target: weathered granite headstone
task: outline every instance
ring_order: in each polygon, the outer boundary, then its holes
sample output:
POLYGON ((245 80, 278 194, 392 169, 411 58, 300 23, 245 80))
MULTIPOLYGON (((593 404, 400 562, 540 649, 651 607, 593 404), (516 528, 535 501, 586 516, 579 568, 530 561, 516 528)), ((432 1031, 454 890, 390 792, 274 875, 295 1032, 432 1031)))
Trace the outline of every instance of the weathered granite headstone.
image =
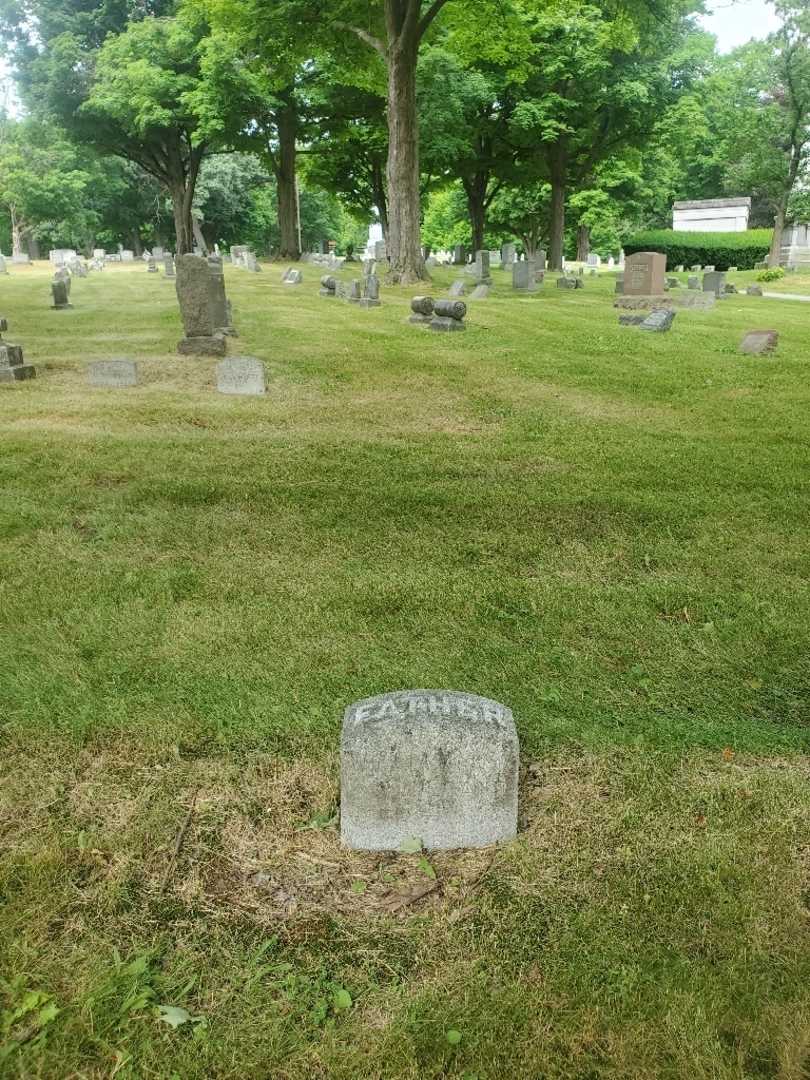
POLYGON ((172 254, 167 252, 163 255, 164 271, 164 277, 170 280, 175 278, 175 273, 174 258, 172 254))
POLYGON ((69 279, 55 279, 51 284, 51 289, 53 302, 52 308, 56 310, 64 310, 72 307, 69 301, 69 279))
POLYGON ((22 350, 21 346, 0 342, 0 383, 10 383, 34 378, 36 374, 35 366, 24 363, 22 350))
POLYGON ((507 243, 502 246, 501 253, 501 261, 504 268, 509 269, 515 263, 516 257, 516 245, 513 243, 507 243))
POLYGON ((165 253, 164 248, 160 245, 156 245, 152 251, 152 255, 156 261, 162 261, 165 253))
POLYGON ((746 333, 741 343, 740 349, 742 353, 750 355, 759 355, 772 352, 776 348, 779 336, 778 332, 771 330, 754 330, 746 333))
POLYGON ((619 325, 627 325, 638 326, 645 320, 646 315, 619 315, 619 325))
POLYGON ((726 283, 723 288, 723 295, 733 295, 738 293, 737 287, 732 283, 726 283))
POLYGON ((625 262, 624 279, 624 295, 628 296, 645 295, 658 295, 664 293, 664 281, 666 266, 666 255, 656 252, 639 252, 627 257, 625 262))
POLYGON ((290 266, 285 272, 282 278, 282 284, 295 285, 301 284, 303 280, 303 276, 301 271, 290 266))
POLYGON ((473 269, 476 284, 491 284, 490 257, 490 252, 487 250, 479 250, 476 253, 473 269))
POLYGON ((120 253, 120 258, 121 262, 134 262, 134 251, 122 249, 120 253))
POLYGON ((490 294, 490 286, 485 284, 479 284, 474 288, 469 297, 470 300, 479 300, 488 298, 490 294))
POLYGON ((471 694, 437 690, 415 690, 386 694, 356 702, 345 711, 341 741, 341 837, 345 846, 357 850, 395 850, 418 841, 428 851, 481 847, 515 838, 517 827, 519 744, 511 710, 498 702, 471 694))
POLYGON ((705 272, 702 281, 702 288, 704 292, 710 292, 719 297, 724 295, 725 287, 725 274, 721 272, 712 271, 705 272))
POLYGON ((337 281, 332 275, 324 275, 321 279, 319 293, 320 296, 334 299, 337 295, 337 281))
POLYGON ((224 360, 217 365, 217 388, 220 393, 238 395, 263 395, 266 391, 264 366, 258 359, 251 357, 232 357, 224 360))
POLYGON ((250 272, 258 273, 262 271, 262 269, 255 254, 248 250, 244 257, 244 267, 250 272))
POLYGON ((512 283, 513 289, 520 291, 535 292, 537 285, 536 277, 537 275, 535 263, 532 261, 523 261, 519 262, 514 262, 512 266, 512 283))
POLYGON ((375 274, 371 274, 363 279, 363 293, 359 301, 359 306, 366 308, 376 307, 381 305, 379 294, 379 280, 375 274))
POLYGON ((138 374, 137 365, 134 361, 127 359, 111 359, 91 362, 88 367, 88 381, 91 386, 114 388, 128 388, 138 385, 138 374))
POLYGON ((598 268, 601 264, 601 257, 596 253, 589 253, 587 257, 587 264, 589 267, 598 268))
POLYGON ((680 288, 680 282, 678 278, 669 276, 666 279, 666 283, 669 289, 680 288))
POLYGON ((156 262, 155 256, 150 256, 147 261, 147 271, 150 273, 158 273, 158 268, 156 262))
POLYGON ((690 267, 691 273, 699 273, 703 270, 702 264, 695 264, 690 267))
POLYGON ((675 318, 676 313, 670 309, 657 309, 648 314, 639 325, 640 329, 653 332, 664 332, 669 331, 675 318))
POLYGON ((349 285, 349 289, 345 297, 348 303, 358 304, 362 298, 362 283, 360 279, 353 279, 349 285))
POLYGON ((178 352, 183 355, 200 355, 223 356, 228 352, 225 336, 218 331, 214 318, 214 310, 211 300, 211 269, 205 257, 189 254, 179 255, 176 261, 176 289, 186 337, 178 343, 178 352))
POLYGON ((380 262, 387 260, 387 250, 385 241, 376 241, 374 244, 374 257, 375 261, 380 262))
POLYGON ((454 246, 453 253, 453 259, 452 261, 453 265, 465 265, 466 261, 466 251, 464 245, 459 244, 454 246))
POLYGON ((749 285, 746 290, 747 295, 754 296, 763 296, 763 290, 761 286, 755 285, 749 285))
POLYGON ((448 291, 449 296, 456 298, 465 295, 466 290, 464 281, 456 280, 451 285, 448 291))
POLYGON ((227 299, 225 284, 223 260, 221 256, 209 255, 207 259, 209 270, 209 295, 215 332, 231 336, 238 336, 232 324, 232 317, 231 306, 227 299))
POLYGON ((408 320, 411 324, 422 325, 426 325, 430 323, 433 317, 435 302, 433 298, 428 296, 417 296, 411 299, 411 307, 412 313, 408 320))
POLYGON ((711 273, 715 272, 716 268, 715 265, 707 265, 703 268, 705 272, 711 273))
POLYGON ((466 330, 464 319, 466 312, 466 304, 459 300, 437 300, 434 305, 434 315, 430 323, 430 329, 439 332, 454 332, 466 330))
POLYGON ((581 283, 578 279, 572 278, 562 277, 557 279, 556 286, 558 289, 571 290, 576 289, 581 283))
POLYGON ((681 274, 684 272, 684 264, 678 264, 675 269, 675 272, 681 274))
POLYGON ((696 276, 689 276, 687 284, 688 289, 693 290, 697 290, 701 288, 701 284, 700 279, 696 276))
POLYGON ((4 257, 0 252, 0 275, 8 275, 9 272, 7 268, 6 262, 4 257))

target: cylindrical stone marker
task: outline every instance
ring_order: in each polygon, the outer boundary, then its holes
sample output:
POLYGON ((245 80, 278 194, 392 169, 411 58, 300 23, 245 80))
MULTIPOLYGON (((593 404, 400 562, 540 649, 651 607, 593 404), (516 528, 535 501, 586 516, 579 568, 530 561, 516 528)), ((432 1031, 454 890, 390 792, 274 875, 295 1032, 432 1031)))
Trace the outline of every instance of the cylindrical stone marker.
POLYGON ((417 838, 426 849, 448 849, 480 847, 515 838, 517 825, 519 744, 512 713, 504 704, 472 694, 443 690, 412 690, 389 693, 354 703, 345 711, 341 744, 341 836, 346 847, 359 850, 394 850, 417 838))

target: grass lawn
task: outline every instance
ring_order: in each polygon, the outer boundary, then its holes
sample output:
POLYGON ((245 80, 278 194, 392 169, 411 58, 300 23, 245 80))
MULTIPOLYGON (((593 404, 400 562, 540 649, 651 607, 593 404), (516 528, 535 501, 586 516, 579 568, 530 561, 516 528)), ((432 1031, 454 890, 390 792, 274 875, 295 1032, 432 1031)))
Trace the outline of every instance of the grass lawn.
MULTIPOLYGON (((71 311, 52 312, 44 267, 0 277, 0 310, 39 377, 0 390, 0 1077, 375 1080, 383 1078, 805 1080, 810 1076, 810 491, 810 312, 806 304, 732 295, 710 312, 681 310, 667 335, 618 326, 611 275, 586 279, 585 291, 516 295, 498 270, 492 299, 470 304, 466 334, 437 335, 406 324, 411 290, 384 290, 382 308, 368 311, 317 297, 317 268, 305 265, 302 287, 281 286, 281 267, 227 274, 241 351, 266 361, 265 399, 218 396, 213 361, 175 356, 180 324, 173 286, 138 264, 74 281, 71 311), (499 849, 429 857, 345 853, 336 828, 338 733, 346 703, 401 687, 452 687, 496 698, 513 708, 522 744, 521 835, 499 849), (121 392, 87 387, 85 362, 117 355, 138 359, 143 385, 121 392), (780 331, 774 356, 742 357, 738 341, 749 328, 780 331)), ((810 279, 790 275, 785 291, 810 291, 810 279)), ((455 275, 439 269, 432 291, 440 296, 455 275)))

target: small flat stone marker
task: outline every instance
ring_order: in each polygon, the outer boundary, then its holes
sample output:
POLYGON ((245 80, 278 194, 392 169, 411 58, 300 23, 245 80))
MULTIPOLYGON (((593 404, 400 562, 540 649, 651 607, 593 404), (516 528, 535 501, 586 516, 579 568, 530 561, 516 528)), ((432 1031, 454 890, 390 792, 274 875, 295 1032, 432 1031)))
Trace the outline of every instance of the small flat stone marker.
POLYGON ((220 362, 217 366, 217 388, 220 393, 226 394, 252 396, 263 395, 266 391, 264 366, 261 361, 252 357, 233 357, 220 362))
POLYGON ((345 846, 358 850, 396 850, 409 841, 419 841, 425 849, 477 848, 515 838, 517 828, 519 745, 512 712, 496 701, 470 694, 443 690, 412 690, 384 694, 354 703, 345 711, 341 742, 341 836, 345 846))
POLYGON ((472 300, 487 299, 490 294, 490 286, 485 284, 478 284, 473 290, 470 295, 469 299, 472 300))
POLYGON ((449 296, 455 298, 464 296, 466 291, 464 281, 458 280, 452 283, 449 289, 449 296))
POLYGON ((755 285, 749 285, 746 290, 747 295, 752 296, 763 296, 763 290, 761 286, 755 285))
POLYGON ((93 386, 112 388, 126 388, 138 385, 138 376, 137 365, 134 361, 127 359, 111 359, 91 362, 88 367, 88 383, 93 386))
POLYGON ((749 355, 759 355, 772 352, 777 347, 779 335, 778 332, 771 330, 754 330, 746 333, 742 341, 740 348, 742 353, 749 355))
POLYGON ((659 309, 653 311, 645 317, 643 321, 639 323, 639 328, 643 330, 655 332, 665 332, 669 331, 675 318, 676 313, 668 309, 659 309))

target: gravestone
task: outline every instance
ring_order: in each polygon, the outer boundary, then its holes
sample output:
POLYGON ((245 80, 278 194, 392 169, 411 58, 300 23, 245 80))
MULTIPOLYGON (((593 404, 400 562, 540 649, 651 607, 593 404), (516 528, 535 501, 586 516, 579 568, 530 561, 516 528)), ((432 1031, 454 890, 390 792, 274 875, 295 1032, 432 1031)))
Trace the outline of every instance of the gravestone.
POLYGON ((31 379, 37 375, 34 365, 25 364, 21 347, 0 341, 0 383, 9 383, 31 379))
POLYGON ((69 301, 69 279, 60 278, 54 280, 51 284, 51 289, 53 302, 52 307, 55 310, 64 310, 72 307, 69 301))
POLYGON ((430 323, 430 329, 439 332, 455 332, 467 330, 464 320, 466 313, 466 304, 459 300, 437 300, 434 305, 434 315, 430 323))
POLYGON ((476 284, 491 284, 492 281, 490 267, 490 252, 487 250, 480 250, 476 252, 475 261, 473 265, 473 272, 476 284))
POLYGON ((746 333, 741 343, 740 349, 742 353, 749 355, 759 355, 772 352, 777 347, 779 335, 778 332, 771 330, 754 330, 746 333))
POLYGON ((645 320, 646 316, 644 315, 619 315, 619 325, 629 325, 638 326, 645 320))
POLYGON ((738 293, 737 287, 732 283, 726 283, 723 288, 723 295, 733 295, 738 293))
POLYGON ((747 295, 754 296, 763 296, 763 290, 761 286, 755 285, 749 285, 746 290, 747 295))
POLYGON ((666 283, 669 289, 680 288, 680 282, 678 278, 674 277, 666 277, 666 283))
POLYGON ((122 249, 120 253, 120 262, 134 262, 134 252, 130 250, 126 250, 122 249))
POLYGON ((233 357, 221 361, 217 366, 217 389, 220 393, 234 395, 255 396, 265 394, 266 390, 264 366, 258 359, 251 357, 233 357))
POLYGON ((681 274, 684 272, 684 264, 680 264, 675 267, 675 272, 681 274))
POLYGON ((31 259, 27 253, 18 252, 12 254, 11 259, 12 263, 16 265, 30 265, 31 259))
POLYGON ((426 325, 430 323, 433 317, 435 302, 433 298, 428 296, 417 296, 411 299, 411 309, 412 313, 408 319, 409 323, 419 325, 426 325))
POLYGON ((163 257, 164 269, 164 278, 171 280, 175 279, 175 273, 174 258, 171 253, 165 253, 163 257))
POLYGON ((341 834, 343 845, 356 850, 395 850, 417 841, 428 850, 482 847, 515 838, 517 828, 519 745, 511 710, 498 702, 471 694, 437 690, 415 690, 386 694, 356 702, 345 711, 341 739, 341 834))
POLYGON ((223 260, 221 256, 209 255, 207 259, 209 270, 209 296, 215 332, 231 336, 238 336, 232 324, 231 306, 226 295, 223 260))
POLYGON ((693 290, 698 290, 701 288, 701 284, 700 279, 696 276, 689 276, 687 284, 688 289, 693 290))
POLYGON ((348 292, 346 295, 346 299, 349 303, 358 304, 362 297, 362 283, 360 279, 353 279, 350 283, 348 292))
POLYGON ((165 253, 164 248, 160 245, 156 245, 152 251, 152 255, 156 261, 162 261, 165 253))
POLYGON ((214 318, 214 310, 211 300, 211 269, 205 257, 189 254, 179 255, 176 261, 176 288, 185 334, 185 338, 178 343, 177 350, 182 355, 199 355, 224 356, 227 351, 226 337, 218 331, 214 318))
POLYGON ((512 267, 512 288, 518 291, 535 292, 537 287, 535 262, 531 261, 524 261, 520 262, 515 262, 512 267))
POLYGON ((601 257, 596 253, 590 253, 587 257, 587 265, 590 267, 597 268, 601 266, 601 257))
POLYGON ((374 260, 381 263, 387 259, 387 250, 385 241, 376 241, 374 244, 374 260))
POLYGON ((724 272, 708 271, 704 275, 702 281, 702 288, 704 292, 710 292, 719 297, 725 294, 725 276, 724 272))
POLYGON ((285 272, 282 278, 282 283, 289 285, 297 285, 301 284, 303 280, 303 276, 301 271, 290 266, 285 272))
POLYGON ((734 273, 738 272, 738 267, 736 266, 730 266, 727 271, 729 273, 734 273))
POLYGON ((363 279, 363 293, 359 301, 359 306, 366 308, 370 308, 380 306, 381 302, 379 296, 379 280, 375 274, 372 274, 363 279))
POLYGON ((97 249, 93 249, 92 256, 94 260, 106 260, 106 249, 97 249))
POLYGON ((707 265, 704 267, 704 271, 708 273, 713 273, 716 269, 715 265, 707 265))
POLYGON ((543 249, 538 249, 535 260, 535 264, 538 271, 544 271, 546 268, 546 251, 543 249))
POLYGON ((471 300, 479 300, 488 298, 490 293, 490 286, 485 284, 479 284, 472 291, 469 298, 471 300))
POLYGON ((465 265, 466 261, 466 251, 464 245, 459 244, 454 246, 453 253, 453 259, 452 261, 453 265, 465 265))
POLYGON ((465 295, 466 290, 464 281, 458 280, 452 283, 448 291, 449 297, 457 298, 465 295))
POLYGON ((618 295, 623 295, 624 291, 624 280, 623 276, 618 276, 615 282, 614 293, 618 295))
POLYGON ((4 256, 0 252, 0 275, 8 275, 9 272, 7 268, 6 262, 4 256))
POLYGON ((262 268, 258 262, 256 255, 252 251, 247 251, 243 260, 245 269, 255 273, 262 272, 262 268))
POLYGON ((336 298, 337 292, 337 280, 333 277, 329 275, 324 275, 321 279, 319 293, 320 296, 333 299, 336 298))
POLYGON ((624 296, 640 296, 661 295, 664 291, 664 281, 666 266, 666 256, 656 252, 639 252, 627 257, 625 262, 624 279, 624 296))
POLYGON ((509 269, 515 263, 516 257, 516 245, 513 243, 507 243, 502 246, 501 253, 501 261, 504 268, 509 269))
POLYGON ((89 364, 87 372, 89 384, 93 386, 112 388, 128 388, 138 385, 138 372, 136 363, 128 359, 111 359, 93 362, 89 364))
POLYGON ((571 290, 576 289, 582 285, 581 279, 562 277, 557 279, 556 286, 558 289, 571 290))
POLYGON ((695 264, 690 267, 691 273, 699 273, 703 270, 702 264, 695 264))
POLYGON ((156 262, 155 256, 150 256, 147 261, 147 269, 148 273, 158 273, 158 268, 156 262))
POLYGON ((615 259, 612 255, 608 257, 607 264, 609 270, 615 269, 615 259))
POLYGON ((665 332, 669 331, 675 318, 676 313, 670 309, 661 309, 653 311, 645 317, 639 325, 640 329, 653 332, 665 332))

